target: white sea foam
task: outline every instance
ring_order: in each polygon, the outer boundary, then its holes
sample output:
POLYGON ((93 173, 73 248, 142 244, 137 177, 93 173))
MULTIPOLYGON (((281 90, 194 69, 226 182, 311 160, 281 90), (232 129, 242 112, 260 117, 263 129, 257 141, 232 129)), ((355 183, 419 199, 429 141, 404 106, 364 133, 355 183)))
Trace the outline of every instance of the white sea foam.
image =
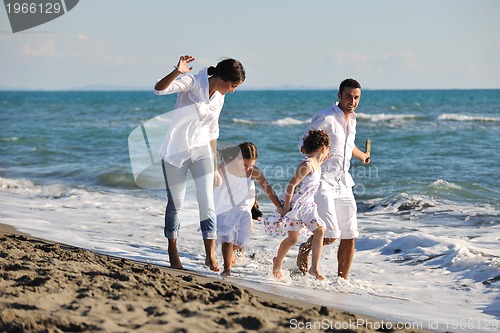
POLYGON ((306 120, 300 120, 289 117, 281 119, 279 119, 271 122, 271 124, 280 126, 299 125, 304 124, 308 124, 310 123, 310 119, 306 120))
POLYGON ((35 185, 32 181, 24 179, 15 180, 13 179, 0 178, 0 190, 3 191, 19 194, 27 196, 42 197, 53 197, 55 198, 64 196, 70 194, 70 189, 63 185, 58 184, 50 185, 35 185))
POLYGON ((400 121, 403 120, 413 120, 419 118, 419 116, 412 114, 376 114, 358 113, 356 118, 363 119, 364 119, 375 122, 400 121))
MULTIPOLYGON (((498 225, 500 216, 497 208, 494 203, 490 204, 486 203, 480 204, 468 204, 464 203, 460 204, 444 199, 438 199, 432 196, 416 194, 402 193, 393 197, 369 199, 364 202, 367 206, 365 215, 370 216, 399 215, 409 219, 425 218, 427 221, 441 223, 434 217, 439 216, 441 220, 447 218, 447 222, 454 221, 453 225, 457 224, 458 226, 466 224, 470 226, 474 225, 474 220, 478 217, 485 216, 480 222, 484 225, 498 225), (472 223, 463 223, 469 221, 470 219, 472 223)), ((443 181, 437 181, 431 184, 431 189, 445 190, 449 189, 454 190, 461 190, 460 186, 443 181)))
POLYGON ((443 114, 438 117, 438 120, 447 120, 458 121, 467 122, 471 121, 486 122, 495 122, 500 121, 500 118, 498 117, 476 116, 472 116, 456 114, 443 114))
POLYGON ((253 125, 258 123, 255 121, 253 121, 245 119, 234 118, 231 120, 235 123, 239 123, 242 124, 253 125))
MULTIPOLYGON (((423 328, 437 328, 445 332, 451 323, 469 318, 476 321, 491 322, 499 319, 498 294, 500 288, 498 278, 500 271, 498 241, 500 226, 481 228, 453 228, 437 223, 431 226, 416 219, 403 219, 389 212, 385 214, 359 214, 361 237, 357 240, 356 253, 349 281, 339 280, 336 273, 336 244, 324 248, 320 267, 327 280, 318 282, 309 276, 293 275, 288 277, 287 272, 295 269, 296 246, 292 248, 284 263, 286 280, 277 282, 271 275, 271 261, 282 238, 272 238, 265 235, 261 224, 255 224, 251 242, 239 258, 231 281, 241 285, 297 299, 401 322, 421 322, 423 328)), ((163 216, 164 206, 163 193, 145 196, 143 192, 105 192, 63 187, 62 196, 43 195, 47 187, 37 185, 30 181, 0 178, 0 218, 2 222, 37 236, 117 256, 168 266, 166 243, 163 233, 163 216)), ((208 271, 203 264, 204 252, 197 221, 197 205, 189 197, 181 217, 180 254, 185 268, 220 279, 218 274, 208 271)), ((266 214, 273 210, 269 202, 262 201, 260 205, 266 214)), ((216 255, 222 261, 219 248, 216 255)), ((434 202, 421 199, 429 204, 434 202)), ((481 326, 474 331, 481 331, 481 326)))
MULTIPOLYGON (((420 119, 425 120, 430 120, 427 117, 415 114, 389 114, 383 113, 375 114, 363 113, 361 112, 357 114, 357 118, 368 120, 374 122, 386 122, 418 120, 420 119)), ((473 116, 458 114, 442 114, 437 117, 438 120, 443 121, 475 122, 496 122, 500 121, 500 117, 477 116, 473 116)))
MULTIPOLYGON (((404 122, 421 120, 428 121, 434 121, 435 118, 430 118, 425 116, 414 114, 390 114, 384 113, 372 114, 361 112, 357 114, 357 118, 363 120, 376 123, 399 124, 404 122)), ((235 123, 250 125, 265 124, 270 124, 278 126, 305 125, 310 123, 310 119, 301 120, 290 117, 275 120, 270 122, 238 118, 234 118, 231 120, 235 123)), ((495 122, 500 121, 500 118, 496 117, 476 116, 472 116, 456 114, 442 114, 436 118, 441 121, 475 122, 495 122)))
POLYGON ((438 188, 439 188, 458 189, 456 190, 463 189, 460 186, 450 182, 440 179, 438 179, 431 184, 431 187, 438 188))
POLYGON ((308 124, 310 123, 310 119, 304 120, 299 120, 294 118, 288 117, 280 119, 269 122, 265 121, 254 121, 246 119, 235 118, 234 117, 232 121, 235 123, 245 124, 247 125, 266 124, 270 124, 278 126, 288 126, 297 125, 308 124))
POLYGON ((20 139, 17 137, 6 137, 4 138, 0 138, 0 141, 9 142, 17 141, 20 139))
POLYGON ((411 211, 413 212, 422 210, 427 208, 436 206, 438 204, 434 199, 420 195, 413 195, 406 193, 402 193, 392 198, 376 199, 366 201, 372 205, 372 209, 370 210, 370 214, 396 214, 400 212, 411 211))

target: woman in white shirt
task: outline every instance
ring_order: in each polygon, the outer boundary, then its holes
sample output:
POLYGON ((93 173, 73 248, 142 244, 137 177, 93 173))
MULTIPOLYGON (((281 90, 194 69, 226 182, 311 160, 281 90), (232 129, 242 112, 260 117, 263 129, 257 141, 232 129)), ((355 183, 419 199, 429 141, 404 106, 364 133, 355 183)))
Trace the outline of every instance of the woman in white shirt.
POLYGON ((206 264, 214 271, 220 271, 215 258, 216 236, 216 215, 213 194, 214 185, 219 187, 221 180, 217 167, 216 152, 219 133, 218 119, 224 102, 224 95, 229 92, 233 92, 245 79, 245 71, 243 66, 239 61, 232 59, 226 59, 221 61, 214 67, 203 68, 198 74, 193 75, 189 73, 193 68, 188 66, 196 59, 189 55, 181 56, 173 71, 157 82, 155 86, 155 94, 160 95, 177 93, 176 109, 172 116, 172 123, 161 149, 168 201, 166 206, 164 235, 168 238, 168 250, 170 263, 172 268, 183 269, 177 250, 177 240, 180 228, 179 213, 182 208, 186 187, 187 171, 190 170, 195 183, 200 216, 200 226, 206 252, 206 264), (187 74, 178 78, 179 74, 187 74))

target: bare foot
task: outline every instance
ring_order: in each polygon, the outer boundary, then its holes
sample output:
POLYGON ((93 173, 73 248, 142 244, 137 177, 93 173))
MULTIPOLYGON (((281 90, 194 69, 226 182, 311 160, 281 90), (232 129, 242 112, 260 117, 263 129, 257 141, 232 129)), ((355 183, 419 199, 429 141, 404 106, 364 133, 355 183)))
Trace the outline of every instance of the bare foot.
POLYGON ((181 263, 179 262, 180 263, 176 264, 171 263, 170 267, 173 269, 184 270, 184 269, 181 263))
POLYGON ((309 274, 314 276, 317 280, 324 280, 324 277, 318 272, 320 271, 314 270, 311 268, 308 272, 309 274))
POLYGON ((171 268, 176 269, 182 270, 184 269, 177 253, 177 251, 176 250, 175 253, 171 253, 169 250, 169 260, 171 268))
POLYGON ((231 262, 232 265, 236 264, 237 259, 235 254, 233 251, 231 262))
POLYGON ((219 272, 220 270, 220 269, 217 264, 215 259, 213 259, 207 258, 205 262, 205 263, 210 269, 211 270, 215 272, 219 272))
POLYGON ((226 267, 221 274, 221 276, 227 276, 225 277, 231 276, 231 269, 229 268, 226 269, 226 267))
POLYGON ((306 243, 302 243, 299 247, 299 249, 297 257, 296 264, 299 270, 304 274, 307 272, 308 266, 308 257, 309 251, 306 250, 306 243))
POLYGON ((280 262, 279 264, 278 261, 277 257, 274 257, 273 260, 273 274, 276 279, 282 279, 283 277, 281 270, 282 266, 280 262))
POLYGON ((169 240, 168 255, 169 253, 169 260, 171 268, 176 269, 183 270, 183 267, 181 262, 179 256, 175 240, 169 240))

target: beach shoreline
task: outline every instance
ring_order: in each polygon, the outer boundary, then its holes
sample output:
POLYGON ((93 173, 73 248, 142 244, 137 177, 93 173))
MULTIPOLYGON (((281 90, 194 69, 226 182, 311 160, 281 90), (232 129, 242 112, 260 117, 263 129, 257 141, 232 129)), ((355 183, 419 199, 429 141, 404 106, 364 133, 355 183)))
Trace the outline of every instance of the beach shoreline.
POLYGON ((169 268, 101 254, 64 244, 42 239, 20 232, 12 226, 0 224, 0 294, 0 330, 6 332, 91 332, 95 331, 116 332, 228 332, 241 331, 278 332, 300 331, 309 332, 344 329, 348 332, 374 332, 382 328, 389 332, 428 332, 423 330, 408 328, 398 329, 397 324, 345 311, 315 305, 242 287, 225 280, 207 277, 195 272, 174 270, 169 268))

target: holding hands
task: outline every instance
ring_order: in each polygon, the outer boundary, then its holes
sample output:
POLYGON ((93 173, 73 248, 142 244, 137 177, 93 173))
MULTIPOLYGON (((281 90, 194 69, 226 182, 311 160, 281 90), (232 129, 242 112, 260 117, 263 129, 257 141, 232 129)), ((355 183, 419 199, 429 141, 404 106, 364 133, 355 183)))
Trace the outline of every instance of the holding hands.
POLYGON ((285 206, 277 208, 278 213, 283 217, 284 216, 291 210, 290 207, 289 203, 287 209, 285 206))

